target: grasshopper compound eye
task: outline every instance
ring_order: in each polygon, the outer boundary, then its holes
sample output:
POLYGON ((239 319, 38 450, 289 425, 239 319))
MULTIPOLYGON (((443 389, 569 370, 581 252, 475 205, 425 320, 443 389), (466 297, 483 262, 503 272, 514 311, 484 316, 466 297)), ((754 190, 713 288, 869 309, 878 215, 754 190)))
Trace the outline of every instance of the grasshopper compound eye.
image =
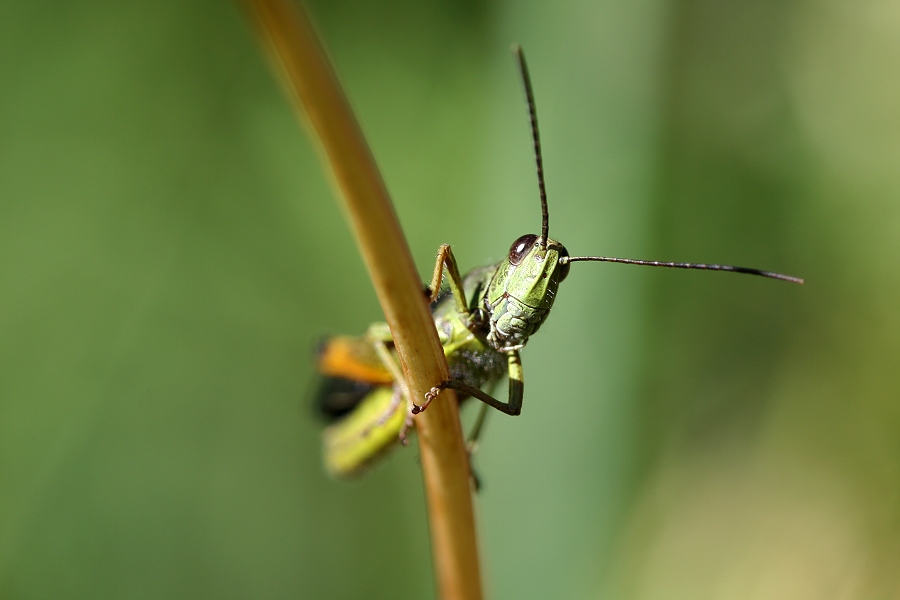
POLYGON ((515 266, 520 264, 524 257, 533 246, 537 240, 537 236, 533 234, 526 234, 517 239, 510 248, 508 257, 510 264, 515 266))

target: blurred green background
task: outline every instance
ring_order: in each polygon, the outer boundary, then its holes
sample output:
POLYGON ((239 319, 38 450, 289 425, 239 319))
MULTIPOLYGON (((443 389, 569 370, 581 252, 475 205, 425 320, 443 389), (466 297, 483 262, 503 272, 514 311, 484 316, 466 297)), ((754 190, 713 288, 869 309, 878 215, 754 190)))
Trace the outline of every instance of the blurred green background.
MULTIPOLYGON (((542 127, 552 232, 572 253, 753 265, 807 277, 805 287, 731 275, 594 264, 574 265, 550 320, 523 353, 527 385, 522 417, 493 416, 475 462, 486 485, 478 501, 487 588, 492 598, 900 598, 900 9, 886 0, 717 2, 712 0, 524 3, 395 0, 376 3, 317 0, 310 5, 383 170, 424 280, 440 243, 451 242, 464 269, 500 259, 514 238, 539 228, 537 191, 524 100, 508 45, 521 41, 529 57, 542 127)), ((0 3, 0 596, 7 598, 426 598, 434 595, 417 452, 405 449, 357 483, 330 482, 320 469, 319 424, 309 406, 312 346, 324 333, 359 333, 381 313, 315 152, 276 82, 240 9, 229 2, 0 3)))

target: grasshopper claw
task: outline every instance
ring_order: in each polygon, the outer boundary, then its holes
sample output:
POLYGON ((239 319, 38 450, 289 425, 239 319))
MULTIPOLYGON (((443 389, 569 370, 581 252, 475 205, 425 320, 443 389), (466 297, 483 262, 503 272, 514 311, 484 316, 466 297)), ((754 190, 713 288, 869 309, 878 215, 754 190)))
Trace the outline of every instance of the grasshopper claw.
POLYGON ((430 389, 425 395, 425 401, 420 405, 416 405, 414 402, 411 410, 412 414, 418 414, 424 411, 437 396, 443 388, 439 386, 435 386, 430 389))

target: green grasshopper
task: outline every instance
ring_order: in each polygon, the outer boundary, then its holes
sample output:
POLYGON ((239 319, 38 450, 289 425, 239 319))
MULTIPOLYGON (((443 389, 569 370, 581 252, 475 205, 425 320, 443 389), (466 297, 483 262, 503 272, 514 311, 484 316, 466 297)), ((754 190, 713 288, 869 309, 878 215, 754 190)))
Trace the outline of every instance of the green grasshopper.
POLYGON ((320 409, 339 420, 323 432, 325 468, 335 476, 350 476, 363 470, 399 440, 405 443, 406 431, 413 426, 413 416, 425 410, 444 388, 457 390, 460 401, 473 397, 484 403, 469 438, 474 442, 480 434, 488 406, 510 415, 520 415, 524 389, 520 351, 548 317, 560 283, 567 277, 572 262, 590 261, 623 263, 674 268, 738 272, 803 284, 802 279, 767 271, 726 265, 649 261, 597 256, 571 256, 562 244, 549 237, 547 201, 534 97, 525 58, 519 45, 514 48, 527 99, 536 162, 542 215, 541 235, 529 234, 516 238, 502 262, 472 270, 463 278, 449 244, 440 246, 430 286, 425 288, 451 377, 430 390, 419 405, 408 393, 392 350, 390 333, 385 324, 374 324, 363 337, 337 337, 326 340, 319 349, 318 369, 324 376, 319 395, 320 409), (508 397, 505 403, 488 393, 503 376, 509 377, 508 397), (447 288, 440 291, 445 272, 447 276, 447 288))

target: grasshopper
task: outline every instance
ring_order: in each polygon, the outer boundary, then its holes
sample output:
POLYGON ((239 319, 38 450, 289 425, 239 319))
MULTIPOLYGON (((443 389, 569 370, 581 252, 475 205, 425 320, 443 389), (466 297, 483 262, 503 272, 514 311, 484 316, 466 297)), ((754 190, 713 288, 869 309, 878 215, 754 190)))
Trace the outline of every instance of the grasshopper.
POLYGON ((474 269, 462 277, 450 245, 440 246, 430 284, 425 290, 450 371, 450 378, 431 389, 420 404, 410 397, 392 350, 392 341, 386 324, 374 324, 362 337, 336 337, 325 340, 319 348, 317 369, 324 376, 318 395, 321 411, 338 419, 323 432, 324 460, 328 472, 336 476, 350 476, 363 470, 398 441, 405 443, 407 430, 413 426, 413 415, 423 411, 446 388, 457 390, 460 401, 473 397, 484 403, 470 435, 470 449, 480 434, 488 406, 512 416, 521 414, 524 388, 520 351, 548 317, 561 282, 567 277, 572 263, 585 261, 622 263, 660 267, 737 272, 802 284, 802 279, 768 271, 727 265, 650 261, 600 256, 571 256, 561 243, 549 237, 549 221, 540 140, 532 85, 523 52, 517 44, 513 48, 525 90, 535 155, 542 216, 541 235, 527 234, 515 239, 502 262, 474 269), (509 376, 508 397, 504 402, 489 392, 502 377, 509 376), (446 274, 447 287, 440 288, 446 274))

